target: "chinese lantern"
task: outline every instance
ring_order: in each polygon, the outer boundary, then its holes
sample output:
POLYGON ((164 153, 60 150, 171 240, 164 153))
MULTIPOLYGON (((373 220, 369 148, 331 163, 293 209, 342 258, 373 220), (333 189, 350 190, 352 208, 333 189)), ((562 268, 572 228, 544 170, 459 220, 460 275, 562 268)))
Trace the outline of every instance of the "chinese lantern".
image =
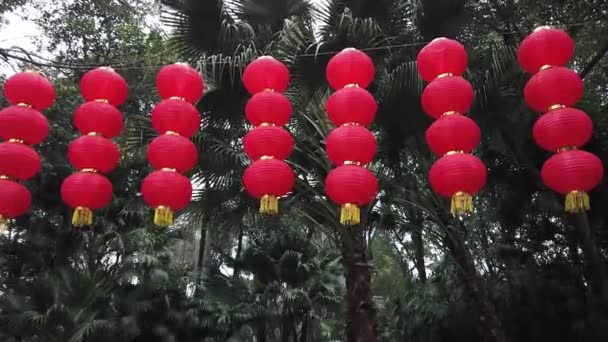
POLYGON ((376 139, 366 127, 373 122, 377 109, 377 105, 375 99, 365 88, 369 86, 373 80, 375 72, 373 62, 369 56, 362 51, 352 48, 346 48, 332 58, 327 65, 326 74, 329 85, 336 90, 328 99, 326 107, 329 119, 338 127, 329 133, 326 139, 326 152, 329 158, 337 167, 328 174, 325 181, 325 190, 328 197, 341 207, 340 223, 346 225, 358 225, 361 221, 360 208, 372 202, 376 196, 378 189, 378 183, 375 175, 362 166, 371 162, 376 152, 376 139))
POLYGON ((120 154, 118 147, 111 139, 119 134, 124 126, 122 115, 116 107, 122 104, 128 96, 128 89, 126 81, 110 67, 102 67, 87 72, 80 81, 80 91, 83 98, 87 101, 79 106, 74 113, 73 120, 74 125, 82 135, 68 145, 68 160, 77 172, 66 178, 63 182, 61 188, 61 195, 64 202, 73 209, 72 224, 76 227, 83 227, 93 224, 93 210, 102 209, 110 203, 112 198, 112 184, 103 174, 108 173, 115 169, 119 162, 120 154))
POLYGON ((456 217, 474 212, 472 197, 482 189, 486 181, 486 170, 484 164, 476 157, 470 154, 480 140, 480 129, 474 121, 464 115, 469 111, 474 99, 474 91, 470 83, 460 76, 466 71, 468 57, 464 47, 457 41, 445 38, 437 38, 423 48, 417 56, 417 63, 418 71, 422 79, 430 82, 423 92, 421 100, 423 109, 432 117, 438 119, 426 130, 426 139, 431 151, 441 157, 433 165, 429 172, 429 180, 432 188, 440 195, 451 199, 451 213, 456 217))
POLYGON ((39 72, 27 71, 11 76, 4 85, 4 93, 11 106, 0 111, 0 139, 4 140, 0 145, 0 208, 0 228, 4 227, 9 219, 13 219, 27 212, 31 204, 31 195, 26 187, 17 182, 32 178, 41 168, 41 160, 38 154, 31 146, 42 142, 47 136, 49 132, 49 126, 47 120, 40 111, 46 109, 51 106, 55 99, 55 91, 50 81, 39 72))
POLYGON ((196 147, 190 139, 200 128, 200 114, 194 105, 202 96, 204 88, 204 82, 202 76, 194 69, 183 63, 176 63, 162 67, 156 78, 157 91, 163 100, 154 107, 151 114, 151 120, 154 128, 160 135, 150 143, 147 154, 150 165, 156 170, 148 175, 142 182, 141 190, 144 201, 155 210, 154 221, 156 225, 165 227, 171 225, 174 220, 174 213, 185 208, 191 200, 192 194, 192 185, 189 179, 183 175, 196 165, 198 158, 198 152, 196 147))
POLYGON ((542 180, 547 187, 565 196, 565 212, 574 213, 590 209, 588 192, 598 185, 603 176, 603 166, 599 158, 588 152, 577 150, 590 139, 592 132, 592 120, 582 111, 571 107, 579 101, 583 94, 583 82, 575 72, 565 67, 574 54, 574 42, 565 31, 545 26, 538 28, 522 41, 518 49, 518 61, 523 70, 533 75, 524 87, 524 98, 529 107, 542 114, 533 127, 533 136, 538 145, 547 151, 556 153, 545 162, 541 171, 542 180))
POLYGON ((287 124, 291 116, 292 106, 288 98, 281 93, 287 89, 290 77, 287 67, 281 62, 270 56, 262 56, 251 62, 244 71, 243 78, 243 83, 248 92, 253 95, 248 101, 245 108, 246 119, 256 127, 246 134, 243 140, 244 152, 254 161, 245 171, 243 175, 243 185, 249 194, 260 201, 259 213, 273 215, 278 213, 278 199, 291 191, 295 180, 293 169, 283 160, 289 157, 293 149, 294 142, 290 133, 281 127, 287 124))

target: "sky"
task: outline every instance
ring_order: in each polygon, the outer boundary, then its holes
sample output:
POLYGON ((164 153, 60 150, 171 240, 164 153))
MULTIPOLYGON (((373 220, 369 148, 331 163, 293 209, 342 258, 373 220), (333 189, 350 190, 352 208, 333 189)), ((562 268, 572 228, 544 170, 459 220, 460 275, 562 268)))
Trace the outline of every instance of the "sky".
MULTIPOLYGON (((37 26, 31 21, 24 20, 14 13, 9 13, 5 15, 5 19, 7 19, 8 23, 0 28, 0 48, 9 48, 13 46, 19 46, 29 51, 35 51, 36 47, 33 40, 37 33, 37 26)), ((10 76, 16 72, 9 66, 4 64, 0 64, 0 73, 10 76)), ((27 14, 29 10, 25 9, 20 12, 22 14, 27 14)))

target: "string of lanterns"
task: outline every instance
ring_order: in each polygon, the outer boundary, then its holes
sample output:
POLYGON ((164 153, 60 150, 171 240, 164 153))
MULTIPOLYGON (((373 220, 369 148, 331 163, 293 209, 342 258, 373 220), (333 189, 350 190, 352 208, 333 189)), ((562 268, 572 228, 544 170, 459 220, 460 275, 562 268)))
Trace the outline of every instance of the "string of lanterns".
POLYGON ((474 97, 474 91, 470 83, 461 76, 466 70, 468 56, 463 46, 457 41, 445 38, 437 38, 423 48, 417 56, 418 72, 423 80, 430 82, 423 92, 421 100, 424 111, 436 120, 426 131, 426 139, 430 149, 440 157, 432 166, 429 172, 429 180, 432 188, 440 195, 451 199, 451 213, 455 216, 473 213, 472 196, 479 192, 486 183, 487 174, 485 166, 480 159, 470 153, 480 141, 480 129, 474 121, 464 115, 471 107, 474 97))
POLYGON ((83 227, 93 224, 93 210, 101 209, 111 202, 113 193, 112 184, 103 174, 108 173, 115 169, 119 162, 120 154, 118 147, 111 139, 119 135, 124 126, 122 115, 117 108, 127 99, 128 89, 126 81, 110 67, 102 67, 87 72, 82 78, 80 84, 80 91, 83 98, 87 101, 78 107, 74 113, 73 122, 82 135, 71 143, 68 147, 68 159, 70 163, 78 172, 71 175, 64 180, 61 186, 61 197, 66 204, 74 209, 72 223, 76 227, 83 227))
POLYGON ((288 87, 290 77, 288 69, 284 64, 270 56, 262 56, 250 63, 246 68, 243 75, 243 83, 248 92, 253 95, 247 102, 245 110, 247 120, 256 127, 244 136, 243 143, 245 152, 253 161, 247 168, 243 175, 243 183, 246 190, 250 195, 260 201, 259 213, 273 215, 278 213, 278 198, 287 194, 293 188, 295 177, 292 168, 283 160, 289 157, 293 149, 294 143, 292 135, 281 127, 287 124, 291 116, 292 108, 290 101, 282 92, 288 87))
POLYGON ((198 153, 196 147, 190 139, 200 128, 200 114, 193 104, 197 102, 202 96, 204 88, 203 78, 196 70, 183 63, 176 63, 162 68, 157 75, 156 82, 159 95, 163 100, 154 107, 151 114, 152 126, 161 134, 150 143, 147 154, 150 165, 156 170, 145 177, 142 183, 141 191, 144 201, 155 210, 154 223, 159 226, 166 227, 173 223, 173 214, 177 211, 184 209, 190 202, 193 190, 191 181, 183 175, 194 167, 198 160, 198 153))
POLYGON ((546 161, 541 170, 541 178, 547 187, 565 196, 565 212, 574 213, 591 209, 588 192, 598 185, 603 177, 604 171, 602 161, 594 154, 578 149, 588 142, 592 134, 592 122, 586 113, 573 107, 583 95, 583 82, 576 72, 565 67, 574 55, 574 41, 565 31, 545 26, 538 28, 521 42, 517 52, 518 61, 522 69, 532 75, 524 89, 524 98, 529 107, 542 114, 533 127, 533 135, 537 144, 544 149, 555 154, 546 161))
POLYGON ((374 119, 377 109, 376 101, 366 89, 373 80, 375 72, 373 62, 368 55, 354 48, 347 48, 336 55, 329 61, 326 71, 326 75, 329 85, 336 90, 328 99, 326 107, 329 118, 337 128, 331 131, 326 140, 326 152, 328 157, 336 167, 327 176, 325 182, 326 194, 332 201, 341 206, 340 223, 346 225, 355 225, 361 223, 360 208, 374 200, 378 191, 378 182, 374 174, 363 166, 371 162, 376 152, 376 140, 372 133, 366 128, 374 119))
POLYGON ((11 105, 0 111, 0 138, 4 140, 0 145, 0 231, 4 227, 9 219, 13 219, 25 213, 29 209, 32 200, 30 191, 19 182, 32 178, 42 167, 41 158, 31 146, 43 142, 49 134, 49 125, 47 120, 41 112, 51 106, 55 100, 55 93, 54 88, 50 81, 42 74, 34 71, 26 71, 12 76, 5 82, 4 89, 5 97, 11 105))
MULTIPOLYGON (((524 88, 524 98, 529 107, 542 114, 533 127, 533 137, 541 148, 554 153, 544 164, 541 171, 542 180, 551 189, 566 196, 565 212, 577 212, 590 209, 588 192, 599 184, 604 172, 601 160, 591 153, 579 150, 592 136, 592 121, 586 113, 573 107, 583 95, 583 82, 575 72, 565 67, 574 54, 574 42, 565 31, 541 26, 521 42, 517 55, 520 66, 532 76, 524 88)), ((429 170, 429 182, 435 193, 451 199, 451 213, 456 217, 474 212, 473 198, 486 184, 487 171, 482 161, 471 153, 480 142, 481 133, 477 124, 466 115, 473 103, 474 91, 470 83, 462 77, 467 67, 467 52, 459 42, 445 38, 437 38, 421 49, 417 57, 418 74, 428 83, 421 96, 422 109, 435 120, 426 131, 426 139, 431 151, 440 157, 429 170)), ((326 78, 334 93, 329 96, 326 107, 328 117, 335 127, 324 140, 327 157, 334 166, 325 179, 325 191, 329 199, 341 207, 340 223, 351 226, 361 223, 361 208, 374 200, 378 192, 378 179, 365 166, 373 161, 377 148, 376 138, 368 128, 374 119, 379 106, 367 87, 373 82, 375 71, 372 59, 359 49, 347 48, 334 56, 327 65, 326 78)), ((186 207, 192 198, 192 183, 185 175, 198 163, 198 151, 190 139, 200 128, 200 114, 194 105, 203 96, 204 84, 202 76, 194 69, 182 62, 162 67, 155 81, 161 100, 151 111, 152 126, 160 134, 148 146, 148 160, 154 171, 143 179, 141 190, 144 201, 155 210, 154 223, 160 226, 172 225, 174 213, 186 207)), ((128 87, 124 79, 111 68, 103 67, 87 72, 80 81, 80 92, 85 101, 74 111, 73 124, 82 135, 69 144, 68 161, 78 171, 62 181, 61 192, 63 201, 74 209, 72 224, 78 228, 93 224, 93 211, 107 206, 112 199, 112 183, 103 175, 115 169, 119 162, 121 152, 111 139, 119 135, 124 127, 122 113, 117 108, 127 99, 128 87)), ((255 127, 243 137, 244 151, 252 161, 243 174, 243 184, 246 191, 260 202, 259 210, 261 214, 273 215, 279 212, 279 199, 291 191, 295 182, 294 172, 286 162, 294 147, 294 137, 283 127, 289 122, 293 109, 289 100, 283 93, 289 85, 289 70, 284 64, 270 56, 262 56, 251 62, 244 71, 243 84, 251 96, 245 108, 246 119, 255 127)), ((28 71, 14 75, 5 82, 4 92, 11 106, 0 111, 0 180, 0 226, 26 212, 31 204, 31 193, 20 182, 33 177, 41 168, 41 158, 31 146, 42 142, 49 133, 49 124, 40 111, 49 108, 56 98, 53 86, 41 73, 28 71)))

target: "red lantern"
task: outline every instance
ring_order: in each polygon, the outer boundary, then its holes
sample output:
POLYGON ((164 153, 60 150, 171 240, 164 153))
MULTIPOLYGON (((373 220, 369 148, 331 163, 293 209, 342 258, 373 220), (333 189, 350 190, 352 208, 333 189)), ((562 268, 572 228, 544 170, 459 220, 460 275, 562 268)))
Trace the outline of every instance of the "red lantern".
POLYGON ((40 73, 35 71, 25 71, 27 72, 18 73, 12 76, 5 82, 4 89, 5 96, 12 105, 18 105, 22 104, 31 106, 36 109, 43 110, 51 106, 55 100, 55 92, 52 83, 40 73))
POLYGON ((292 188, 294 184, 295 178, 293 171, 284 161, 272 158, 270 159, 260 159, 253 162, 245 171, 243 175, 243 183, 245 188, 250 195, 260 200, 260 213, 273 214, 278 213, 278 198, 287 194, 292 188))
POLYGON ((524 95, 526 103, 533 109, 539 112, 543 113, 562 106, 571 107, 579 101, 583 94, 584 87, 581 78, 573 71, 564 67, 552 67, 535 74, 527 83, 524 89, 524 95))
POLYGON ((23 185, 13 181, 5 179, 0 177, 0 225, 5 225, 8 219, 13 219, 27 212, 27 211, 31 204, 31 195, 28 189, 23 185))
POLYGON ((340 89, 349 86, 354 86, 363 88, 367 88, 374 78, 375 70, 373 62, 369 56, 363 52, 353 48, 346 48, 339 53, 332 57, 327 66, 326 75, 329 85, 334 89, 340 89))
POLYGON ((547 66, 564 66, 573 58, 575 44, 571 37, 565 31, 546 26, 542 26, 534 30, 534 32, 524 39, 518 48, 517 55, 519 63, 526 72, 533 74, 547 66))
POLYGON ((245 135, 243 142, 245 152, 254 161, 259 159, 264 156, 271 157, 278 159, 286 159, 292 152, 294 145, 294 141, 290 133, 282 128, 274 126, 260 126, 255 128, 245 135))
POLYGON ((538 145, 550 152, 556 152, 560 149, 566 147, 581 147, 591 138, 593 125, 591 120, 584 111, 573 108, 566 107, 551 111, 541 116, 536 122, 533 128, 533 135, 538 145))
POLYGON ((154 224, 161 226, 169 226, 173 221, 173 216, 174 212, 184 209, 191 200, 192 192, 192 184, 188 178, 176 172, 168 171, 156 171, 149 174, 143 181, 141 190, 143 198, 149 205, 155 209, 154 224))
POLYGON ((183 99, 192 104, 196 103, 202 96, 204 88, 204 82, 202 77, 195 69, 184 63, 176 63, 170 65, 164 66, 157 75, 156 82, 158 92, 160 97, 165 100, 172 98, 183 99))
POLYGON ((326 193, 331 200, 341 206, 341 213, 340 224, 353 225, 360 223, 360 210, 359 208, 373 201, 378 191, 378 183, 376 177, 368 169, 354 165, 344 165, 333 169, 327 176, 325 182, 326 193))
POLYGON ((61 197, 66 204, 74 209, 74 213, 72 219, 72 225, 79 227, 93 224, 93 210, 101 209, 109 204, 112 199, 112 185, 110 181, 102 175, 91 172, 78 172, 67 177, 61 185, 61 197))
POLYGON ((128 91, 128 87, 126 81, 113 69, 109 67, 101 67, 89 71, 83 76, 80 82, 80 90, 81 94, 86 101, 94 101, 107 102, 115 107, 119 106, 127 99, 128 91))
POLYGON ((445 74, 459 76, 463 74, 467 67, 467 54, 464 47, 457 41, 442 37, 435 39, 419 51, 417 58, 417 63, 418 71, 422 79, 429 82, 441 75, 445 74))
POLYGON ((329 118, 337 127, 347 123, 356 123, 363 126, 369 126, 374 119, 378 108, 377 104, 374 98, 366 89, 355 87, 341 89, 333 93, 328 99, 326 104, 326 108, 329 118))
POLYGON ((257 93, 250 98, 246 105, 245 110, 246 117, 249 122, 255 126, 258 126, 264 123, 270 123, 279 126, 283 126, 287 124, 290 118, 293 109, 290 100, 284 95, 277 92, 262 91, 257 93))
POLYGON ((157 137, 149 145, 147 154, 150 165, 155 169, 172 169, 182 173, 190 171, 196 164, 198 157, 198 153, 194 144, 188 138, 173 134, 165 134, 157 137))
POLYGON ((0 138, 6 140, 14 139, 21 140, 30 145, 40 144, 48 135, 49 131, 49 125, 47 119, 37 110, 24 106, 10 106, 0 111, 0 138))
POLYGON ((24 144, 12 142, 2 142, 0 145, 0 169, 0 176, 6 176, 20 180, 26 180, 33 177, 41 168, 42 165, 40 157, 34 149, 24 144))
POLYGON ((466 116, 456 114, 443 116, 434 122, 426 131, 426 139, 430 149, 437 155, 442 156, 451 151, 460 151, 464 153, 470 153, 480 141, 481 131, 475 122, 466 116))
POLYGON ((174 132, 188 138, 194 135, 200 128, 200 115, 198 111, 191 103, 175 99, 170 99, 166 100, 163 100, 154 107, 151 113, 151 119, 154 129, 162 134, 169 132, 174 132))
POLYGON ((425 112, 434 118, 438 118, 446 113, 450 114, 455 113, 465 114, 470 108, 473 102, 474 95, 474 91, 469 82, 459 76, 449 76, 447 77, 441 77, 434 80, 424 89, 421 99, 423 108, 425 112))
POLYGON ((80 170, 86 169, 103 173, 107 173, 113 170, 118 165, 120 154, 117 146, 110 140, 100 136, 86 135, 75 139, 68 147, 68 159, 70 163, 75 169, 80 170))
POLYGON ((364 127, 355 125, 345 125, 332 130, 326 139, 326 151, 329 159, 335 164, 339 166, 345 164, 365 165, 372 161, 376 152, 376 148, 377 144, 374 136, 369 130, 364 127))
POLYGON ((451 211, 454 216, 459 216, 473 211, 472 196, 479 192, 485 184, 487 176, 484 164, 475 156, 468 154, 457 153, 442 157, 434 163, 429 172, 429 180, 432 187, 438 194, 452 199, 451 207, 451 211))
POLYGON ((243 83, 248 92, 253 95, 263 91, 273 91, 281 93, 287 89, 290 77, 289 75, 289 71, 283 63, 270 56, 262 56, 249 63, 243 74, 243 83))
POLYGON ((98 133, 109 140, 119 135, 124 127, 123 117, 120 111, 115 107, 108 103, 97 101, 90 101, 82 104, 76 109, 73 118, 73 125, 79 130, 81 134, 86 135, 90 133, 98 133))
POLYGON ((585 151, 575 150, 570 150, 555 154, 545 162, 541 171, 541 176, 544 182, 548 187, 557 192, 566 195, 565 211, 574 213, 584 210, 589 210, 590 206, 588 192, 598 185, 603 177, 604 170, 601 160, 593 154, 585 151))

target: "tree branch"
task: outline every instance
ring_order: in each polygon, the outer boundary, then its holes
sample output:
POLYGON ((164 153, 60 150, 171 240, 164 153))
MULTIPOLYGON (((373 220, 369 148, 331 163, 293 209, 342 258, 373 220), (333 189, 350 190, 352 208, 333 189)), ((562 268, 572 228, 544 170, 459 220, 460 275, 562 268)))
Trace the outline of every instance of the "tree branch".
POLYGON ((595 55, 589 62, 585 67, 580 74, 581 79, 584 79, 600 61, 608 52, 608 43, 607 41, 604 45, 595 55))

